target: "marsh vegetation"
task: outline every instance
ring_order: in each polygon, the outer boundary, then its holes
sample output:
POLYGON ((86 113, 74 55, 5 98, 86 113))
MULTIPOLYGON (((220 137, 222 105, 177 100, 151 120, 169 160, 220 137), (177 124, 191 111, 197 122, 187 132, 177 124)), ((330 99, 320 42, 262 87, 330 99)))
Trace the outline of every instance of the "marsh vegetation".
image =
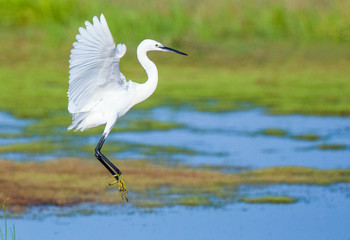
MULTIPOLYGON (((341 0, 281 1, 239 0, 201 1, 197 0, 159 1, 64 0, 60 1, 0 0, 0 79, 1 83, 0 106, 0 149, 0 160, 0 203, 7 198, 7 206, 12 214, 57 206, 61 215, 62 206, 68 206, 68 212, 78 212, 103 218, 101 222, 116 220, 94 215, 91 209, 109 205, 120 210, 129 206, 135 207, 137 214, 120 214, 127 220, 143 211, 177 211, 195 222, 191 215, 208 220, 208 230, 215 224, 213 214, 222 220, 217 232, 224 234, 226 229, 235 229, 230 223, 234 215, 243 220, 247 213, 252 215, 247 224, 235 223, 253 239, 274 235, 278 240, 294 223, 310 226, 311 235, 316 239, 328 236, 309 225, 314 219, 315 214, 322 213, 319 219, 332 236, 339 232, 329 221, 341 227, 348 204, 349 160, 350 70, 349 66, 350 48, 350 3, 341 0), (121 70, 128 79, 143 83, 146 74, 136 60, 136 47, 142 39, 151 38, 188 53, 188 58, 150 53, 150 58, 157 64, 159 71, 159 85, 153 96, 119 121, 103 150, 113 156, 123 170, 130 192, 131 205, 124 205, 115 189, 106 187, 110 180, 106 172, 93 159, 92 150, 103 128, 96 128, 83 133, 65 133, 71 119, 67 111, 68 61, 70 50, 79 26, 99 13, 104 13, 116 42, 126 43, 128 50, 121 62, 121 70), (251 221, 265 214, 283 224, 288 217, 294 221, 269 232, 257 231, 267 221, 251 221), (258 210, 262 203, 266 212, 258 210), (332 218, 334 210, 339 218, 332 218)), ((132 223, 142 222, 146 232, 152 229, 141 217, 132 223)), ((146 217, 159 225, 159 217, 151 214, 146 217)), ((162 228, 168 237, 167 227, 163 224, 162 228)), ((133 232, 119 232, 120 236, 133 232)), ((68 239, 58 234, 58 239, 68 239)), ((82 230, 77 238, 84 236, 82 230)), ((28 225, 18 223, 23 228, 28 225)))

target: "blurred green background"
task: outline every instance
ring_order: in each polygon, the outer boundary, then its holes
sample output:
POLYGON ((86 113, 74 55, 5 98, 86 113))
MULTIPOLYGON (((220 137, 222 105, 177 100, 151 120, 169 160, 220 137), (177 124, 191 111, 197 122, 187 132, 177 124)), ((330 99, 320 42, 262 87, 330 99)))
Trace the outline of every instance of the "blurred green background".
POLYGON ((245 106, 267 106, 272 113, 295 113, 325 115, 350 115, 350 70, 349 66, 350 54, 350 2, 341 0, 287 0, 283 1, 271 0, 228 0, 210 1, 188 0, 144 1, 136 0, 120 1, 104 0, 100 1, 84 0, 0 0, 0 77, 1 83, 0 108, 9 111, 18 117, 41 118, 49 118, 51 121, 41 121, 41 125, 69 125, 70 119, 67 109, 68 69, 69 54, 79 27, 84 25, 85 20, 91 21, 92 17, 104 13, 116 43, 126 43, 128 50, 121 62, 121 70, 127 78, 140 82, 145 81, 146 75, 136 59, 136 47, 144 38, 151 38, 189 54, 188 57, 161 53, 149 54, 159 68, 159 87, 151 98, 136 107, 147 108, 162 105, 178 106, 189 103, 201 110, 218 111, 232 110, 245 106))

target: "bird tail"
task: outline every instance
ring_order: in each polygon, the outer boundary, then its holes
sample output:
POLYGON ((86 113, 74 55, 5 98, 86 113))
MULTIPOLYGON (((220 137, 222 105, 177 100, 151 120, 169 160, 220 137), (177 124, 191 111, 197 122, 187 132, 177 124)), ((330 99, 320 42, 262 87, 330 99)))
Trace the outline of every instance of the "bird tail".
POLYGON ((80 112, 78 113, 74 113, 72 116, 73 120, 72 118, 72 124, 66 129, 69 131, 73 129, 74 128, 75 128, 74 132, 75 131, 79 130, 82 131, 84 130, 82 125, 81 124, 86 117, 88 116, 88 112, 80 112))

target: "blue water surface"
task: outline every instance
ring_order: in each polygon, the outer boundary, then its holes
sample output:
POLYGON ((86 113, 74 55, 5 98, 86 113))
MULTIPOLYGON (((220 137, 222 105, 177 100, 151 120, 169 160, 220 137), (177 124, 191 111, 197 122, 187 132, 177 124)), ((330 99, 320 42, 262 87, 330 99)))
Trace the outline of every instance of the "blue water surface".
POLYGON ((312 239, 350 239, 350 230, 349 226, 350 218, 348 211, 350 207, 350 188, 348 184, 337 184, 330 187, 319 186, 315 187, 282 185, 256 189, 246 187, 241 193, 253 196, 282 191, 300 197, 299 201, 294 204, 249 204, 237 202, 219 208, 209 207, 187 207, 183 206, 165 207, 148 210, 135 208, 129 205, 116 206, 90 206, 96 211, 100 210, 100 214, 70 216, 66 217, 50 215, 40 218, 41 215, 46 215, 50 210, 45 208, 35 212, 35 219, 32 213, 21 219, 9 219, 9 224, 15 224, 17 239, 21 240, 44 239, 58 240, 81 239, 91 240, 96 239, 149 239, 160 240, 166 239, 170 240, 187 239, 244 239, 248 240, 259 239, 307 240, 312 239))

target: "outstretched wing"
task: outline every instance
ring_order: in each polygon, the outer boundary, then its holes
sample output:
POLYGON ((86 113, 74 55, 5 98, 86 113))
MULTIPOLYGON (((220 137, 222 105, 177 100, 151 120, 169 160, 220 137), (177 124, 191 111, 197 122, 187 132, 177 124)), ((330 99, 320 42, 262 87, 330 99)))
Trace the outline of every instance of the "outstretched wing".
POLYGON ((103 92, 115 88, 124 88, 127 84, 125 78, 119 69, 119 64, 121 57, 126 53, 126 46, 122 44, 115 45, 113 38, 103 14, 100 15, 100 22, 96 15, 93 19, 93 24, 87 21, 85 22, 86 28, 80 27, 79 33, 76 37, 77 41, 73 43, 73 49, 71 50, 70 61, 68 100, 69 99, 68 109, 70 113, 74 113, 88 111, 103 97, 103 92))

